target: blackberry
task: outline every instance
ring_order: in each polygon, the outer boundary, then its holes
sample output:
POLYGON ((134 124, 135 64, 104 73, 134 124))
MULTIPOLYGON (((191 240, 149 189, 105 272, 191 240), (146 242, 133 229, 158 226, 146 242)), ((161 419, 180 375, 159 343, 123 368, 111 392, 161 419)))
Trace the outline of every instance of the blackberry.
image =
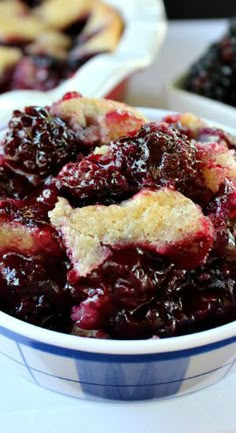
POLYGON ((130 247, 113 252, 112 257, 87 277, 80 280, 75 288, 75 293, 80 301, 79 305, 73 307, 71 317, 74 322, 73 333, 82 336, 94 336, 101 333, 102 338, 126 339, 142 339, 157 336, 161 338, 191 333, 218 326, 236 319, 236 279, 235 268, 230 261, 211 255, 206 264, 194 270, 187 271, 179 269, 165 257, 150 253, 142 249, 130 247))
POLYGON ((74 197, 80 205, 84 201, 104 203, 111 203, 125 199, 145 187, 156 187, 167 186, 175 188, 191 197, 196 195, 201 187, 202 180, 197 158, 197 152, 194 144, 178 131, 171 128, 166 124, 153 122, 143 126, 135 137, 124 137, 112 143, 108 151, 103 155, 91 154, 78 163, 71 163, 65 166, 59 174, 59 179, 61 183, 61 193, 74 197))
POLYGON ((6 163, 13 170, 20 174, 27 176, 32 182, 37 184, 49 175, 56 174, 59 170, 67 161, 75 159, 76 151, 76 141, 74 132, 67 126, 66 122, 57 117, 53 117, 47 109, 35 106, 29 106, 23 111, 17 110, 13 112, 13 116, 8 125, 8 130, 3 141, 3 150, 6 163))
POLYGON ((34 189, 32 184, 26 177, 16 173, 9 168, 4 161, 1 161, 0 168, 0 199, 5 198, 21 199, 25 199, 32 194, 34 189))
POLYGON ((69 332, 70 319, 68 320, 71 306, 70 299, 70 293, 64 290, 66 279, 66 266, 64 262, 56 260, 46 256, 29 257, 15 252, 9 252, 0 256, 0 302, 1 310, 18 318, 27 322, 51 329, 55 329, 69 332))

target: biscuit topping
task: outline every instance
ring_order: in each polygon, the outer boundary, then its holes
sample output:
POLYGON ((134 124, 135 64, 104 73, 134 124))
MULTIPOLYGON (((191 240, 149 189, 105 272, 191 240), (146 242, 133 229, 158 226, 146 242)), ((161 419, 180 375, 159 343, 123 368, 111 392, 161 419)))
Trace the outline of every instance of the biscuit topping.
POLYGON ((195 204, 178 192, 164 188, 157 191, 144 190, 129 200, 118 205, 104 206, 90 206, 73 210, 65 199, 60 198, 54 210, 50 212, 50 220, 54 227, 61 232, 75 271, 81 276, 85 276, 104 262, 111 254, 111 249, 117 249, 127 246, 142 247, 160 254, 171 256, 173 260, 186 268, 195 267, 203 262, 212 246, 213 236, 213 231, 211 223, 201 212, 195 204))

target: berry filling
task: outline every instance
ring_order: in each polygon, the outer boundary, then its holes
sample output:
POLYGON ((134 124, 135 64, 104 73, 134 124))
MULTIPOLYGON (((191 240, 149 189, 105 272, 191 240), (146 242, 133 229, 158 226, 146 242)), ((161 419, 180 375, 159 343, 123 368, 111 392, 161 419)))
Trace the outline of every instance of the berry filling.
POLYGON ((4 159, 1 159, 0 164, 0 199, 5 198, 24 199, 28 197, 34 191, 34 187, 30 181, 26 177, 16 173, 5 163, 4 159))
POLYGON ((107 262, 85 279, 80 280, 76 289, 85 299, 72 309, 72 319, 75 323, 73 329, 74 334, 83 336, 85 332, 97 330, 105 332, 105 339, 108 333, 110 338, 123 339, 137 339, 150 338, 155 335, 161 338, 190 333, 211 328, 236 319, 236 295, 235 270, 221 259, 210 257, 208 263, 192 271, 177 269, 175 264, 162 256, 150 253, 142 249, 127 248, 122 250, 114 252, 107 262))
POLYGON ((43 179, 50 175, 56 174, 63 165, 69 160, 76 160, 76 154, 81 149, 77 149, 77 144, 74 132, 70 129, 62 119, 52 116, 46 108, 36 107, 26 107, 24 111, 14 110, 12 118, 8 125, 8 130, 2 144, 5 161, 8 166, 15 172, 25 176, 35 185, 40 184, 43 179))
POLYGON ((176 189, 191 198, 204 202, 208 199, 211 192, 206 186, 202 171, 202 162, 198 157, 199 150, 194 143, 190 141, 178 131, 170 127, 165 123, 157 123, 153 122, 143 126, 135 136, 129 138, 125 137, 111 143, 109 149, 103 154, 91 154, 78 163, 70 163, 64 167, 59 174, 58 178, 61 184, 61 194, 75 198, 78 205, 86 203, 111 203, 123 200, 146 187, 156 188, 166 186, 176 189))
POLYGON ((68 78, 66 75, 67 66, 65 62, 61 59, 48 55, 32 55, 23 57, 19 62, 15 68, 14 73, 12 77, 12 85, 14 89, 31 89, 35 90, 46 91, 51 89, 59 85, 64 79, 68 78))
POLYGON ((0 261, 0 305, 2 310, 20 319, 36 325, 65 332, 71 328, 70 318, 71 302, 70 292, 66 288, 66 264, 51 257, 46 255, 42 256, 26 256, 19 253, 9 252, 2 255, 0 261))
POLYGON ((75 92, 70 92, 50 107, 26 107, 24 111, 15 110, 1 144, 0 183, 0 310, 35 325, 83 337, 98 338, 129 339, 161 338, 188 334, 216 327, 236 320, 236 177, 235 140, 224 131, 206 126, 203 121, 190 114, 167 116, 164 121, 147 123, 141 114, 122 104, 85 98, 75 92))

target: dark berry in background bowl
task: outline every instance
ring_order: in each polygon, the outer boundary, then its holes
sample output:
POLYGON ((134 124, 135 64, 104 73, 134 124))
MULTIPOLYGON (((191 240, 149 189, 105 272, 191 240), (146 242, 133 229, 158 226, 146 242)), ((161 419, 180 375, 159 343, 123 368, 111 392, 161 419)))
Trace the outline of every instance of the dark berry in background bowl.
POLYGON ((172 82, 166 85, 166 93, 167 105, 170 109, 194 111, 198 115, 207 117, 215 121, 222 122, 231 127, 235 127, 236 89, 236 17, 229 22, 225 33, 222 37, 215 41, 208 47, 204 51, 201 56, 194 61, 187 71, 183 71, 182 75, 172 82))
POLYGON ((183 88, 189 91, 224 103, 236 107, 236 18, 231 20, 227 33, 220 39, 208 47, 208 49, 203 54, 190 68, 183 81, 183 88))

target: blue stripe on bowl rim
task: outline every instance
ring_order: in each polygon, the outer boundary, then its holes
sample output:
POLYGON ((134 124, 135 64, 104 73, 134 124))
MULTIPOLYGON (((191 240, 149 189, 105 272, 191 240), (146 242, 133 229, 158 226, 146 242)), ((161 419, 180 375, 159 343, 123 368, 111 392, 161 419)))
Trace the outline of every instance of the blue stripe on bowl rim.
POLYGON ((38 350, 60 356, 78 359, 91 360, 105 362, 142 362, 142 360, 146 362, 152 362, 156 360, 162 360, 175 359, 192 356, 219 349, 226 346, 236 343, 236 335, 219 341, 199 346, 186 349, 164 352, 158 352, 142 354, 115 354, 94 352, 90 352, 78 349, 72 349, 61 347, 55 345, 42 342, 35 340, 8 329, 0 325, 0 334, 1 334, 17 342, 38 350))

